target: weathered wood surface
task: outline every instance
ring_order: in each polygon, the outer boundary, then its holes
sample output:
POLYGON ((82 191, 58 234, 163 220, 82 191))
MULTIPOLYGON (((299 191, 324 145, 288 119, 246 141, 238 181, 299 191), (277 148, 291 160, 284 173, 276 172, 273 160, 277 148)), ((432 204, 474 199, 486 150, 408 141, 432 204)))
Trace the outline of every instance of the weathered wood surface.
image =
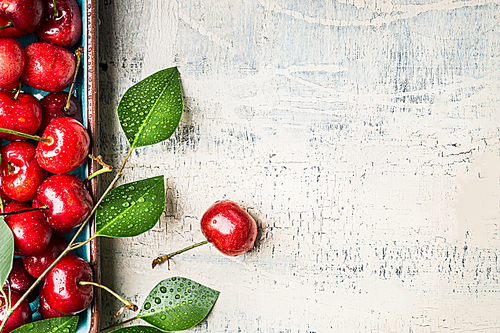
MULTIPOLYGON (((179 66, 186 106, 181 125, 171 141, 135 151, 121 182, 162 174, 167 177, 167 202, 164 216, 152 231, 134 239, 102 240, 102 281, 139 305, 156 282, 170 276, 185 276, 221 291, 221 296, 207 319, 189 332, 500 332, 500 227, 500 132, 500 1, 410 0, 406 1, 200 0, 175 1, 167 0, 127 1, 104 0, 100 2, 100 90, 101 150, 106 161, 118 166, 128 148, 114 113, 120 97, 131 84, 164 67, 179 66), (151 270, 150 263, 154 257, 203 239, 197 222, 206 208, 218 199, 235 199, 257 219, 261 233, 257 248, 240 258, 226 258, 208 245, 177 257, 170 264, 151 270)), ((103 294, 102 327, 109 325, 120 304, 103 294)))

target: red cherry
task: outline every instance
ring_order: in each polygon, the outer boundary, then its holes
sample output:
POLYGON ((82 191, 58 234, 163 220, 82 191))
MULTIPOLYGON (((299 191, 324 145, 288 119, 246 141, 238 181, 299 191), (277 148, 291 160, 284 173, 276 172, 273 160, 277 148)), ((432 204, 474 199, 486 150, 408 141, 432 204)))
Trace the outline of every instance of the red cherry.
POLYGON ((24 141, 11 142, 0 148, 0 159, 1 187, 6 195, 14 200, 21 201, 28 201, 35 197, 37 189, 47 176, 47 172, 39 166, 36 156, 36 150, 35 146, 28 142, 24 141))
POLYGON ((68 174, 54 175, 46 179, 40 186, 37 192, 36 202, 34 199, 34 205, 45 205, 49 208, 43 211, 49 224, 57 233, 62 234, 70 232, 82 223, 91 212, 93 204, 92 197, 81 180, 77 176, 68 174))
POLYGON ((75 96, 71 94, 69 108, 68 110, 65 109, 67 104, 68 92, 58 92, 56 93, 51 93, 47 95, 40 100, 40 103, 42 111, 42 119, 41 124, 37 132, 38 135, 42 135, 49 123, 54 119, 62 117, 70 117, 75 119, 82 123, 83 123, 82 110, 81 104, 75 96))
MULTIPOLYGON (((38 255, 34 256, 24 256, 22 260, 23 260, 23 264, 28 273, 35 278, 39 278, 42 274, 68 246, 69 242, 65 239, 59 236, 53 235, 48 246, 45 251, 38 255)), ((73 254, 72 250, 67 254, 73 254)))
POLYGON ((237 203, 227 200, 215 202, 205 213, 201 220, 201 228, 202 232, 209 242, 214 244, 217 249, 224 254, 230 256, 237 256, 242 254, 253 248, 257 234, 257 226, 255 220, 244 210, 237 203))
POLYGON ((43 293, 40 294, 39 303, 39 312, 43 319, 56 318, 60 317, 64 317, 65 315, 60 313, 52 308, 48 303, 45 298, 43 294, 43 293))
POLYGON ((62 47, 44 42, 39 42, 28 45, 25 49, 26 63, 22 78, 27 84, 34 88, 49 92, 58 92, 63 90, 69 86, 72 82, 76 67, 76 60, 73 54, 69 51, 62 47))
POLYGON ((28 33, 13 26, 13 25, 11 21, 4 19, 0 17, 0 27, 4 27, 8 26, 8 28, 0 29, 0 37, 17 39, 28 33))
POLYGON ((47 42, 68 48, 74 46, 80 38, 82 33, 82 24, 80 8, 75 0, 56 0, 56 5, 58 16, 54 19, 54 5, 53 0, 45 0, 46 10, 43 22, 37 31, 37 34, 41 40, 47 42))
POLYGON ((53 309, 62 314, 71 315, 77 314, 87 308, 91 303, 93 296, 93 286, 89 285, 80 285, 79 281, 84 281, 91 282, 93 278, 92 270, 89 264, 81 258, 74 256, 64 256, 51 270, 45 278, 44 284, 41 291, 46 301, 53 309))
MULTIPOLYGON (((5 216, 5 221, 12 231, 16 248, 24 255, 37 255, 42 253, 47 247, 50 241, 52 234, 52 230, 49 226, 43 213, 39 210, 5 216)), ((5 212, 13 212, 32 208, 28 203, 13 201, 5 207, 5 212)))
MULTIPOLYGON (((41 107, 37 99, 30 94, 22 93, 19 94, 17 100, 15 99, 15 95, 4 91, 0 91, 0 127, 13 130, 31 135, 36 133, 37 130, 41 123, 42 112, 41 107)), ((3 139, 11 141, 24 139, 22 137, 5 133, 0 133, 0 139, 3 139)))
POLYGON ((67 173, 77 169, 84 163, 88 155, 90 144, 90 138, 86 130, 81 123, 74 119, 66 117, 61 117, 51 121, 44 132, 41 138, 52 139, 51 143, 39 142, 36 151, 36 157, 41 167, 52 173, 67 173))
POLYGON ((0 27, 11 26, 0 30, 0 37, 18 38, 25 34, 33 32, 41 25, 44 12, 44 8, 42 0, 1 0, 0 3, 0 27))
POLYGON ((22 74, 24 70, 25 62, 25 56, 24 51, 21 45, 16 40, 9 38, 0 38, 0 88, 9 88, 12 84, 16 83, 22 74))
MULTIPOLYGON (((22 258, 14 258, 13 263, 12 269, 6 282, 4 289, 7 287, 7 282, 9 283, 12 290, 16 291, 21 294, 23 294, 32 286, 35 281, 35 279, 28 273, 24 267, 22 258)), ((33 302, 36 298, 38 294, 36 288, 28 297, 28 302, 33 302)))
MULTIPOLYGON (((32 315, 30 306, 27 300, 23 300, 21 304, 12 314, 8 319, 7 322, 2 331, 2 333, 6 333, 10 332, 15 329, 28 323, 32 321, 32 315)), ((6 303, 4 298, 0 295, 0 323, 2 323, 6 313, 6 303)), ((13 304, 17 303, 21 297, 21 295, 15 291, 11 291, 11 296, 10 303, 13 304)))

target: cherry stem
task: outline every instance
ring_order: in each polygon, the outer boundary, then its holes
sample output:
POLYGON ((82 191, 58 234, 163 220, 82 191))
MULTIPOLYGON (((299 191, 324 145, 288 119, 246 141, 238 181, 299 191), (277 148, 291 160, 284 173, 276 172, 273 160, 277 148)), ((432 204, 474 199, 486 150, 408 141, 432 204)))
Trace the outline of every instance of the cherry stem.
MULTIPOLYGON (((68 113, 70 106, 70 101, 71 95, 75 85, 80 65, 81 61, 81 57, 83 53, 83 46, 81 46, 75 51, 75 55, 77 59, 77 62, 75 71, 72 83, 70 88, 69 91, 66 106, 65 104, 64 111, 68 113)), ((54 2, 55 4, 55 0, 53 0, 54 2)))
POLYGON ((171 258, 176 255, 187 251, 197 247, 208 243, 208 239, 204 241, 200 242, 189 246, 182 249, 163 256, 161 256, 153 260, 152 265, 153 270, 157 265, 165 261, 167 261, 171 258))
POLYGON ((95 157, 93 155, 89 154, 89 158, 96 161, 100 165, 104 167, 86 178, 83 182, 85 184, 89 182, 90 180, 99 175, 107 172, 111 172, 112 171, 112 167, 111 166, 104 163, 101 156, 95 157))
POLYGON ((114 296, 123 303, 125 304, 125 307, 121 309, 118 314, 118 316, 122 312, 124 308, 127 308, 133 311, 138 311, 138 307, 134 304, 125 299, 107 287, 98 283, 90 281, 79 281, 79 284, 83 286, 87 285, 91 285, 97 287, 98 287, 107 291, 114 296))
POLYGON ((18 88, 17 88, 14 96, 14 100, 17 101, 19 97, 20 91, 21 93, 22 84, 21 80, 19 80, 19 84, 18 88))
POLYGON ((2 211, 0 214, 0 216, 5 216, 19 214, 32 211, 43 210, 47 209, 49 208, 45 205, 43 206, 31 208, 26 209, 17 211, 9 212, 6 213, 2 211))
POLYGON ((54 8, 53 18, 54 20, 58 18, 59 17, 59 13, 56 6, 56 0, 53 0, 53 4, 54 8))
POLYGON ((11 22, 9 22, 9 23, 3 26, 0 26, 0 30, 12 27, 14 27, 14 24, 11 22))
POLYGON ((31 135, 24 133, 8 129, 4 128, 0 128, 0 132, 5 133, 16 135, 29 139, 46 143, 51 144, 53 143, 53 139, 51 138, 43 138, 39 136, 31 135))

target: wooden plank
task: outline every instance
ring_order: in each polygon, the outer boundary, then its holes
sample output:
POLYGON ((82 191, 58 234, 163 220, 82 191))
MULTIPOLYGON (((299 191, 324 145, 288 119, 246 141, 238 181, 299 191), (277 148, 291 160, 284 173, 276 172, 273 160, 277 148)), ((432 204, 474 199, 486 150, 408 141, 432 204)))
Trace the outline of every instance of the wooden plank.
MULTIPOLYGON (((128 147, 114 114, 120 97, 131 84, 160 69, 175 65, 180 70, 186 108, 179 129, 170 141, 135 151, 122 182, 163 174, 167 179, 167 211, 153 231, 134 239, 102 240, 102 281, 140 305, 149 290, 162 278, 178 275, 188 277, 222 292, 210 316, 190 332, 444 332, 467 331, 496 332, 500 331, 499 272, 500 161, 499 144, 500 107, 498 1, 310 1, 260 0, 252 1, 208 0, 127 2, 106 0, 100 2, 100 79, 101 151, 106 161, 118 166, 128 147), (261 233, 257 248, 243 257, 227 258, 208 245, 179 256, 167 266, 150 269, 151 258, 204 239, 198 222, 205 209, 218 199, 231 199, 241 204, 257 219, 261 233)), ((120 305, 103 294, 102 327, 107 326, 120 305)))

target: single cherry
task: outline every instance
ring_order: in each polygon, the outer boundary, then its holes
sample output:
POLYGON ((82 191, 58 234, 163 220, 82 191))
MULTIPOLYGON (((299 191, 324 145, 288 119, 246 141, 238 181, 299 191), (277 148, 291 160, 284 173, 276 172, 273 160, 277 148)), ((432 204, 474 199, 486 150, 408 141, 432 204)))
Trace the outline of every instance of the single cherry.
POLYGON ((203 215, 201 221, 201 228, 202 232, 209 242, 214 244, 217 249, 224 254, 230 256, 237 256, 247 252, 254 246, 257 234, 257 226, 255 220, 243 209, 237 203, 227 200, 215 202, 203 215))
POLYGON ((76 68, 76 58, 72 53, 63 47, 44 42, 40 42, 30 44, 25 48, 26 62, 24 71, 21 78, 30 86, 37 89, 49 92, 58 92, 63 90, 71 85, 76 68))
POLYGON ((90 194, 81 180, 76 175, 70 174, 64 174, 60 175, 54 175, 47 178, 40 186, 37 192, 36 200, 33 201, 33 206, 42 206, 44 205, 48 207, 44 212, 50 226, 59 234, 63 234, 68 233, 80 225, 88 216, 92 210, 93 202, 90 194))
MULTIPOLYGON (((48 246, 45 251, 38 255, 34 256, 25 256, 22 258, 24 266, 28 273, 35 278, 39 278, 42 274, 59 256, 67 247, 69 243, 66 239, 56 235, 52 235, 52 237, 48 246)), ((74 252, 71 251, 67 254, 71 254, 74 252)))
POLYGON ((41 0, 0 0, 0 37, 18 38, 28 33, 34 32, 39 27, 42 22, 44 11, 44 6, 41 0))
POLYGON ((88 155, 90 144, 90 138, 86 130, 83 125, 73 118, 62 117, 52 120, 49 124, 42 135, 42 139, 49 139, 51 142, 46 142, 40 141, 36 149, 36 157, 41 167, 52 173, 67 173, 72 171, 83 165, 88 155))
POLYGON ((86 261, 79 257, 69 255, 62 258, 49 272, 45 278, 41 293, 51 308, 60 313, 67 315, 74 315, 86 309, 90 304, 93 298, 93 285, 81 285, 80 282, 92 282, 93 276, 91 267, 86 261))
POLYGON ((180 250, 155 258, 152 263, 153 268, 162 262, 167 261, 174 256, 194 248, 211 242, 222 253, 229 256, 238 256, 243 254, 253 248, 257 235, 257 225, 254 219, 242 208, 237 203, 227 200, 215 202, 203 215, 201 221, 201 230, 207 240, 194 244, 180 250))
MULTIPOLYGON (((10 284, 11 289, 21 294, 23 294, 32 286, 36 279, 28 273, 24 267, 23 263, 23 259, 19 258, 14 258, 12 268, 8 278, 6 282, 10 284)), ((38 290, 34 289, 27 298, 30 303, 34 301, 38 295, 38 290)), ((4 289, 8 286, 4 285, 4 289)))
MULTIPOLYGON (((30 306, 28 300, 23 300, 18 308, 12 313, 2 331, 2 333, 6 333, 10 332, 19 327, 31 322, 32 318, 32 314, 30 306)), ((6 313, 6 301, 0 293, 0 323, 2 323, 5 317, 6 313)), ((11 295, 10 304, 15 304, 21 299, 21 294, 15 291, 11 291, 11 295)))
MULTIPOLYGON (((24 255, 39 255, 46 249, 50 241, 52 234, 52 229, 50 228, 44 215, 40 210, 35 210, 33 211, 25 212, 12 215, 8 215, 4 217, 6 223, 12 231, 16 248, 24 255)), ((14 201, 5 206, 5 213, 16 212, 32 208, 27 202, 20 202, 14 201)))
MULTIPOLYGON (((37 99, 31 95, 24 93, 14 94, 3 91, 0 91, 0 127, 32 135, 36 132, 41 123, 42 114, 41 107, 37 99)), ((0 133, 0 138, 11 141, 18 140, 22 140, 23 138, 19 136, 5 133, 0 133)))
POLYGON ((24 70, 25 62, 25 56, 24 51, 22 47, 19 42, 14 39, 8 38, 0 38, 0 88, 10 88, 13 84, 17 83, 22 74, 24 70))
POLYGON ((31 143, 24 141, 14 141, 0 148, 0 162, 1 184, 4 193, 13 200, 22 201, 26 201, 31 200, 35 197, 37 189, 47 176, 47 172, 39 166, 36 156, 36 147, 31 143))
POLYGON ((51 93, 42 98, 40 101, 42 112, 42 119, 41 124, 37 132, 38 135, 42 135, 49 123, 54 119, 62 117, 70 117, 75 119, 82 123, 83 123, 82 110, 81 104, 74 95, 69 95, 69 107, 68 104, 68 92, 57 92, 55 93, 51 93))
POLYGON ((37 34, 41 40, 64 47, 69 48, 75 45, 81 37, 82 31, 82 15, 78 3, 74 0, 44 0, 46 9, 43 21, 41 25, 37 30, 37 34))

